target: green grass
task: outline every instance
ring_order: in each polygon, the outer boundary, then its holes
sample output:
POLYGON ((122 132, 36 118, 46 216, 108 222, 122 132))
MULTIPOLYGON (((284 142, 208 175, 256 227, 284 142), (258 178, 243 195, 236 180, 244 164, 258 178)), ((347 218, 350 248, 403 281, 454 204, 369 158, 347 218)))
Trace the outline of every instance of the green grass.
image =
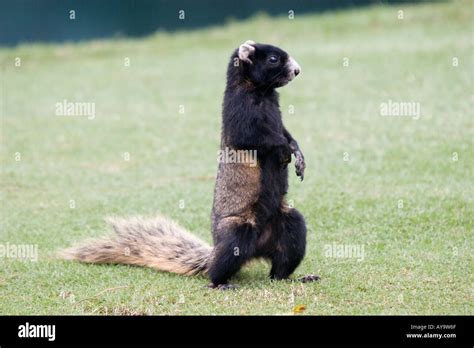
POLYGON ((0 314, 291 314, 295 305, 306 305, 305 314, 474 314, 473 285, 473 103, 472 73, 474 66, 472 33, 473 9, 469 1, 416 5, 380 6, 316 15, 273 18, 258 16, 248 21, 195 31, 171 34, 161 33, 139 40, 122 39, 59 45, 32 44, 0 49, 2 66, 1 95, 1 217, 0 244, 37 244, 39 257, 38 263, 0 257, 0 314), (256 261, 243 269, 235 279, 241 290, 226 293, 204 289, 205 277, 185 277, 136 267, 69 263, 56 259, 55 252, 81 240, 104 234, 103 218, 108 215, 151 215, 161 211, 210 243, 210 216, 220 132, 220 115, 227 60, 232 50, 245 39, 272 43, 289 51, 302 66, 302 74, 281 92, 281 106, 286 126, 300 143, 307 160, 306 178, 301 184, 291 170, 289 198, 305 216, 309 227, 307 254, 295 275, 314 273, 323 277, 317 285, 269 281, 269 265, 256 261), (379 104, 388 100, 420 102, 421 118, 379 116, 379 104), (96 102, 96 118, 55 116, 55 103, 63 100, 96 102), (325 257, 325 244, 364 245, 365 259, 325 257), (23 60, 20 68, 14 66, 15 56, 23 60), (404 20, 397 19, 398 9, 404 9, 404 20), (124 67, 124 57, 131 59, 131 67, 124 67), (343 57, 349 57, 349 67, 343 67, 343 57), (459 66, 452 67, 453 56, 459 59, 459 66), (124 161, 123 153, 130 152, 130 161, 124 161), (179 114, 179 105, 185 105, 185 114, 179 114), (16 152, 21 152, 21 161, 15 161, 16 152), (287 112, 294 105, 294 115, 287 112), (76 208, 68 206, 75 199, 76 208))

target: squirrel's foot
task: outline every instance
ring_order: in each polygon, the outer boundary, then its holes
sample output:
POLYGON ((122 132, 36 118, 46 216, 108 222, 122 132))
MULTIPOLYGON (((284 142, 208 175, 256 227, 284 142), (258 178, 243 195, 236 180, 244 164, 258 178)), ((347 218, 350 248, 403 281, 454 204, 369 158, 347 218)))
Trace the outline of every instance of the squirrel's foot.
POLYGON ((301 181, 303 181, 304 177, 304 173, 306 166, 304 159, 304 157, 301 151, 296 151, 295 154, 296 159, 295 163, 296 171, 296 175, 300 177, 301 181))
POLYGON ((315 275, 307 275, 299 279, 299 281, 304 282, 302 283, 311 282, 319 281, 322 279, 319 276, 315 275))
POLYGON ((233 290, 238 289, 238 287, 237 285, 229 284, 220 284, 216 285, 212 283, 211 283, 207 285, 208 288, 220 290, 233 290))

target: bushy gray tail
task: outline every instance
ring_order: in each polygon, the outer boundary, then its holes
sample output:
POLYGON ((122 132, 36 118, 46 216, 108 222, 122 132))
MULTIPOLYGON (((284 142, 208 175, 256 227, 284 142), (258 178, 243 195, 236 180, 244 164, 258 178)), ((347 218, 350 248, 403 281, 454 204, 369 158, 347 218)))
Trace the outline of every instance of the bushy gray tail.
POLYGON ((211 247, 168 218, 160 216, 153 218, 146 219, 141 217, 125 218, 111 218, 107 219, 108 224, 114 229, 115 235, 105 238, 88 241, 84 244, 61 251, 60 256, 65 259, 91 263, 104 263, 127 264, 150 267, 162 271, 166 271, 180 274, 191 275, 207 271, 207 265, 212 251, 211 247))

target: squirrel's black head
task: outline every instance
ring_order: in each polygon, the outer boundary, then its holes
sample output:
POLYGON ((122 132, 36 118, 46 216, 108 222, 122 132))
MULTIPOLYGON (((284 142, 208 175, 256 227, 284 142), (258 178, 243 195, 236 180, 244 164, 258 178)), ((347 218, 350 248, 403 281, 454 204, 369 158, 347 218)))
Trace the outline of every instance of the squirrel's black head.
POLYGON ((232 67, 236 68, 240 67, 239 72, 245 80, 249 81, 255 86, 259 88, 277 88, 285 85, 296 77, 302 71, 297 62, 283 50, 275 46, 264 44, 259 44, 249 40, 240 45, 240 46, 233 56, 232 67))

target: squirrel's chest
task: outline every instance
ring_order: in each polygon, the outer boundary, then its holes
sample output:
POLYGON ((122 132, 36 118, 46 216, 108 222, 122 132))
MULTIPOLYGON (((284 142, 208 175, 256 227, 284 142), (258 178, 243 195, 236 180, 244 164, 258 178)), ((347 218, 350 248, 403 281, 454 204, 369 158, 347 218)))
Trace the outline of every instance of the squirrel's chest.
POLYGON ((283 124, 280 110, 278 104, 274 105, 276 104, 271 103, 271 104, 264 105, 261 109, 259 113, 263 123, 269 125, 271 129, 278 133, 282 131, 283 131, 283 124))

